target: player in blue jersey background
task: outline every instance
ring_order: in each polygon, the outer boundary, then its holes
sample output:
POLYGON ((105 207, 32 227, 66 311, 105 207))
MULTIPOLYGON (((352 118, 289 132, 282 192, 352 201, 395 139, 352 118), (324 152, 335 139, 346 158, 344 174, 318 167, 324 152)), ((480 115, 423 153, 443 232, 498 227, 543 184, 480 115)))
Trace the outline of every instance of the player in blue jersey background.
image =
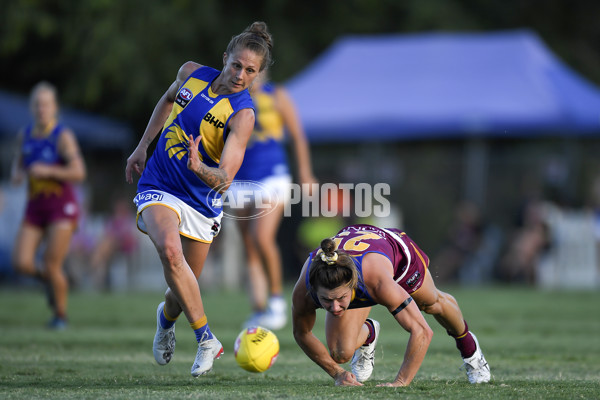
POLYGON ((287 308, 283 295, 283 276, 281 255, 277 241, 277 234, 283 215, 285 203, 289 201, 292 179, 288 164, 285 145, 287 133, 292 142, 299 183, 304 184, 316 183, 311 166, 309 145, 292 100, 284 87, 275 85, 267 81, 267 72, 262 72, 250 89, 256 111, 256 120, 254 130, 247 147, 244 160, 231 187, 233 197, 244 198, 236 195, 236 190, 253 187, 253 196, 247 197, 243 207, 237 202, 236 212, 245 248, 249 283, 249 294, 253 309, 253 313, 245 323, 246 326, 263 326, 270 329, 281 329, 287 322, 287 308), (268 208, 267 212, 257 213, 257 200, 262 209, 268 208))
POLYGON ((261 72, 271 64, 272 38, 264 22, 256 22, 232 38, 223 56, 223 67, 221 71, 192 62, 187 62, 179 69, 176 79, 158 102, 138 146, 127 160, 126 180, 132 184, 134 171, 141 175, 135 199, 138 229, 148 234, 155 246, 163 266, 165 279, 168 286, 164 302, 157 307, 157 327, 153 347, 155 359, 161 366, 170 362, 175 346, 175 321, 183 311, 199 342, 197 354, 191 369, 193 377, 203 375, 212 369, 214 359, 219 358, 223 352, 223 346, 209 328, 198 283, 212 240, 219 233, 222 214, 221 196, 227 189, 241 165, 247 143, 255 122, 253 105, 248 89, 261 72), (160 131, 160 136, 155 150, 146 165, 147 148, 160 131))

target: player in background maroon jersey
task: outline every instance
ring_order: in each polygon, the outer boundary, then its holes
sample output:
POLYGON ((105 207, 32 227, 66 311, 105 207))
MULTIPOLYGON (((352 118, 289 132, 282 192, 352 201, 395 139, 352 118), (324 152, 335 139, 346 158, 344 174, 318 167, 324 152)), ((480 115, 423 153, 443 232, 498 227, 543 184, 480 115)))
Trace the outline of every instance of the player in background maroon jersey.
POLYGON ((58 122, 58 113, 59 109, 56 88, 47 82, 40 82, 32 90, 30 99, 33 122, 22 130, 18 136, 18 147, 11 171, 11 180, 13 184, 20 184, 26 177, 28 181, 28 194, 25 215, 17 236, 13 256, 13 264, 17 272, 39 278, 47 285, 49 304, 55 314, 47 326, 53 329, 65 329, 67 322, 68 281, 63 268, 73 234, 76 228, 80 212, 73 185, 84 180, 86 175, 86 168, 74 133, 58 122), (41 269, 36 268, 35 258, 42 241, 46 242, 41 269))

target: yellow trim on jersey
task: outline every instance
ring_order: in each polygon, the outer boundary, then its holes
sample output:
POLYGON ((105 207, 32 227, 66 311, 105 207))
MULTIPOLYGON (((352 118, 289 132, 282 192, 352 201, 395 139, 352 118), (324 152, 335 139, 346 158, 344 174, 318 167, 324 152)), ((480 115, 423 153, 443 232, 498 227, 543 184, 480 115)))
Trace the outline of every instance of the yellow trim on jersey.
POLYGON ((284 122, 280 112, 276 108, 274 96, 271 94, 260 92, 252 97, 257 110, 257 124, 260 128, 260 130, 254 130, 253 134, 257 141, 265 141, 269 139, 274 139, 278 141, 282 140, 284 133, 284 122))
MULTIPOLYGON (((198 79, 193 77, 188 79, 184 85, 179 89, 178 94, 184 87, 192 92, 194 97, 200 93, 209 83, 198 79)), ((184 108, 180 106, 177 102, 174 102, 172 110, 163 127, 163 130, 167 128, 183 110, 184 108)))
POLYGON ((29 194, 30 198, 57 196, 60 196, 63 192, 63 185, 55 180, 47 179, 41 179, 29 178, 29 194))
POLYGON ((219 164, 224 146, 224 127, 214 126, 220 123, 225 124, 228 118, 234 111, 228 98, 223 98, 210 109, 210 119, 208 119, 208 114, 202 121, 200 128, 201 142, 203 147, 207 154, 215 163, 219 164))
POLYGON ((200 80, 196 78, 192 77, 185 83, 184 87, 188 89, 193 93, 194 97, 203 90, 208 85, 207 81, 200 80))
MULTIPOLYGON (((168 130, 165 134, 166 141, 165 142, 165 151, 168 151, 169 158, 172 158, 175 154, 180 161, 188 152, 189 144, 189 140, 186 134, 180 126, 174 123, 168 130)), ((198 152, 200 160, 201 162, 203 159, 202 155, 198 152)))
POLYGON ((207 92, 209 96, 209 97, 214 98, 218 97, 219 95, 216 93, 212 91, 212 87, 209 87, 207 91, 207 92))

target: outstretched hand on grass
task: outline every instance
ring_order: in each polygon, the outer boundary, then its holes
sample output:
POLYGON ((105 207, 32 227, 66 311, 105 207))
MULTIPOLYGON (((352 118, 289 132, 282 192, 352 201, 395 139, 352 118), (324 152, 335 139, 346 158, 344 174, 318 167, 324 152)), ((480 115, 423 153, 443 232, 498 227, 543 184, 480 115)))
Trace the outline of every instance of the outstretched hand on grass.
POLYGON ((363 386, 363 384, 359 382, 356 378, 354 374, 348 371, 344 370, 345 371, 341 372, 335 376, 335 385, 338 386, 363 386))

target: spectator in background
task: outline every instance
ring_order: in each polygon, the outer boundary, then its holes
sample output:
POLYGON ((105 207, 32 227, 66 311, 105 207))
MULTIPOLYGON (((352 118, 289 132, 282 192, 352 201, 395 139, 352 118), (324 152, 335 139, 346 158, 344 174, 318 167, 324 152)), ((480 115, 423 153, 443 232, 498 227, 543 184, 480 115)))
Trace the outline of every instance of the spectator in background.
POLYGON ((519 282, 531 285, 536 284, 536 276, 537 268, 540 256, 549 249, 551 242, 549 227, 545 219, 545 203, 540 196, 531 193, 524 201, 519 212, 514 231, 509 235, 510 239, 504 254, 499 263, 499 279, 509 282, 519 282))
POLYGON ((131 212, 130 201, 120 198, 113 202, 112 213, 108 218, 98 241, 91 254, 91 264, 93 279, 95 286, 104 290, 110 290, 113 285, 110 278, 110 271, 111 263, 115 261, 116 257, 120 255, 124 256, 127 267, 127 285, 132 286, 137 266, 135 258, 135 253, 138 247, 138 238, 135 226, 135 214, 131 212))
POLYGON ((243 162, 230 189, 232 195, 238 197, 235 193, 250 184, 254 190, 254 196, 260 196, 261 207, 269 206, 269 211, 256 218, 251 217, 257 214, 256 198, 248 199, 236 211, 246 253, 250 298, 254 312, 246 322, 245 326, 262 326, 275 330, 283 327, 287 320, 287 309, 283 294, 283 272, 281 256, 277 240, 277 234, 283 215, 285 203, 289 201, 292 180, 284 147, 285 131, 289 134, 293 143, 299 180, 302 185, 316 183, 311 166, 309 146, 293 103, 286 90, 267 81, 266 73, 264 71, 254 83, 250 91, 256 110, 256 120, 254 130, 246 150, 243 162))
POLYGON ((33 122, 25 127, 18 135, 18 145, 11 173, 11 180, 15 185, 28 178, 28 197, 25 215, 18 233, 12 259, 17 272, 38 278, 48 285, 49 304, 53 311, 54 316, 49 323, 49 328, 64 329, 67 323, 68 280, 64 271, 64 262, 68 253, 70 241, 77 226, 80 209, 72 184, 84 181, 86 174, 85 165, 74 133, 58 121, 59 108, 56 87, 46 82, 40 82, 33 88, 30 98, 33 122), (45 239, 46 245, 42 259, 42 266, 39 270, 35 264, 37 250, 45 239))
POLYGON ((441 282, 457 281, 460 269, 467 261, 471 255, 475 253, 481 244, 482 240, 483 232, 485 228, 481 215, 479 207, 473 203, 464 201, 457 206, 453 222, 449 230, 445 244, 441 251, 437 254, 433 263, 436 269, 432 272, 434 277, 441 282))

